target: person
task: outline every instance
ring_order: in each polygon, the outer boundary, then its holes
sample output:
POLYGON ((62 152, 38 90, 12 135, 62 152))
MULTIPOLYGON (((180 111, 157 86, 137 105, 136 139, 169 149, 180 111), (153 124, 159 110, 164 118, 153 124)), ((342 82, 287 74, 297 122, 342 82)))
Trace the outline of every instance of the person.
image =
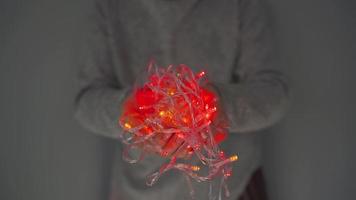
MULTIPOLYGON (((229 138, 220 146, 229 155, 238 152, 240 159, 233 167, 233 174, 228 183, 231 193, 230 199, 266 199, 263 189, 260 161, 260 132, 279 121, 284 115, 287 109, 289 92, 285 78, 275 67, 272 57, 273 51, 269 29, 260 0, 231 0, 227 1, 207 0, 96 0, 89 28, 85 60, 79 74, 80 90, 76 97, 76 117, 82 126, 95 133, 116 139, 122 129, 117 125, 122 103, 132 90, 136 78, 141 74, 149 59, 154 58, 159 65, 164 66, 183 63, 191 67, 195 71, 205 70, 210 80, 218 92, 229 122, 229 138)), ((165 174, 154 186, 148 187, 145 183, 146 176, 158 169, 164 160, 158 156, 147 156, 143 161, 134 165, 124 162, 121 158, 122 145, 118 142, 113 169, 110 200, 131 200, 190 199, 189 192, 184 177, 178 175, 173 172, 165 174)), ((196 199, 207 199, 207 185, 196 183, 196 199)))

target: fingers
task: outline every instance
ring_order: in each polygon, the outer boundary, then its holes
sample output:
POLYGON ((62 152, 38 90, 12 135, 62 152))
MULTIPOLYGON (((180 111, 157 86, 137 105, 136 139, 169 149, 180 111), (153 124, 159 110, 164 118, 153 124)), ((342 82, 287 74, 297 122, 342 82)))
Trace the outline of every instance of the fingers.
POLYGON ((175 133, 173 133, 166 141, 164 145, 163 146, 161 154, 163 156, 172 156, 173 154, 177 154, 177 151, 181 149, 182 145, 184 144, 184 140, 180 137, 179 138, 179 134, 175 133))

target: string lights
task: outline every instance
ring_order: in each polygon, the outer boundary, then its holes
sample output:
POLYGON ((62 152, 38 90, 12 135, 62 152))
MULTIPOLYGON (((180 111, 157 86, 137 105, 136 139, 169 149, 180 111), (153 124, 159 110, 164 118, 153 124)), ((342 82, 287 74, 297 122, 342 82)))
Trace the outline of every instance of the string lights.
POLYGON ((220 193, 223 188, 227 197, 229 194, 226 183, 226 179, 231 175, 232 168, 231 163, 238 160, 238 156, 234 155, 227 157, 224 152, 220 150, 218 144, 225 140, 227 135, 227 125, 226 120, 218 116, 222 115, 218 102, 218 97, 215 92, 207 87, 206 71, 204 71, 194 74, 190 68, 183 64, 176 66, 171 65, 165 68, 160 68, 150 64, 148 68, 148 74, 147 79, 143 84, 138 86, 126 100, 123 105, 123 110, 119 120, 120 125, 125 132, 120 135, 126 147, 123 154, 124 159, 131 163, 137 162, 142 158, 144 154, 151 153, 167 158, 168 162, 162 166, 158 171, 148 176, 147 185, 151 186, 166 172, 172 169, 180 170, 185 176, 192 195, 194 194, 194 190, 191 185, 191 179, 199 182, 206 181, 210 181, 217 177, 221 177, 220 193), (131 158, 130 151, 134 149, 140 150, 142 155, 138 158, 131 158), (200 166, 188 164, 195 156, 201 161, 200 166), (208 173, 204 174, 199 173, 203 167, 206 168, 208 173))

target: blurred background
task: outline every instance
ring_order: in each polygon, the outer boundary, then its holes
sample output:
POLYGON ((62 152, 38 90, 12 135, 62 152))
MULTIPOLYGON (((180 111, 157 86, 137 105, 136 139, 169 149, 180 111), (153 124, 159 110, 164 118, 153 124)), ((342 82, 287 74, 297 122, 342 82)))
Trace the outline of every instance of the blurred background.
MULTIPOLYGON (((105 199, 108 189, 107 183, 110 167, 110 153, 115 143, 89 133, 81 128, 73 119, 73 100, 76 90, 75 72, 78 61, 78 42, 82 35, 82 25, 90 6, 90 0, 0 0, 0 85, 1 89, 0 108, 0 200, 92 200, 105 199)), ((266 176, 269 196, 271 200, 356 200, 356 118, 356 2, 351 0, 265 0, 272 18, 278 46, 279 60, 286 74, 290 77, 293 90, 293 102, 287 117, 264 136, 264 169, 266 176)))

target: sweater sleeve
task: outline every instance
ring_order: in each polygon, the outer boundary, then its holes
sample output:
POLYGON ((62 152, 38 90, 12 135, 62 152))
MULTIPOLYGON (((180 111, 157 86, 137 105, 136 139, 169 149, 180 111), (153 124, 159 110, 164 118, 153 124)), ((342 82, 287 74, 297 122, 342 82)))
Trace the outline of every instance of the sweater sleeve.
POLYGON ((228 84, 218 84, 216 85, 221 94, 222 101, 225 108, 230 125, 230 132, 243 133, 257 131, 268 127, 279 121, 283 116, 288 106, 289 93, 285 78, 282 73, 278 71, 272 63, 272 44, 270 35, 261 6, 257 0, 240 0, 239 13, 239 28, 240 36, 239 45, 240 49, 236 61, 236 65, 233 74, 232 83, 228 84))
POLYGON ((115 67, 115 48, 112 41, 112 34, 109 17, 108 7, 105 1, 97 1, 94 5, 94 12, 92 16, 90 14, 88 32, 85 33, 86 39, 84 53, 84 58, 78 74, 78 76, 80 87, 75 100, 75 118, 79 121, 82 126, 95 133, 112 138, 117 138, 120 130, 117 122, 120 112, 120 107, 129 89, 121 87, 120 83, 115 74, 114 65, 115 67))

